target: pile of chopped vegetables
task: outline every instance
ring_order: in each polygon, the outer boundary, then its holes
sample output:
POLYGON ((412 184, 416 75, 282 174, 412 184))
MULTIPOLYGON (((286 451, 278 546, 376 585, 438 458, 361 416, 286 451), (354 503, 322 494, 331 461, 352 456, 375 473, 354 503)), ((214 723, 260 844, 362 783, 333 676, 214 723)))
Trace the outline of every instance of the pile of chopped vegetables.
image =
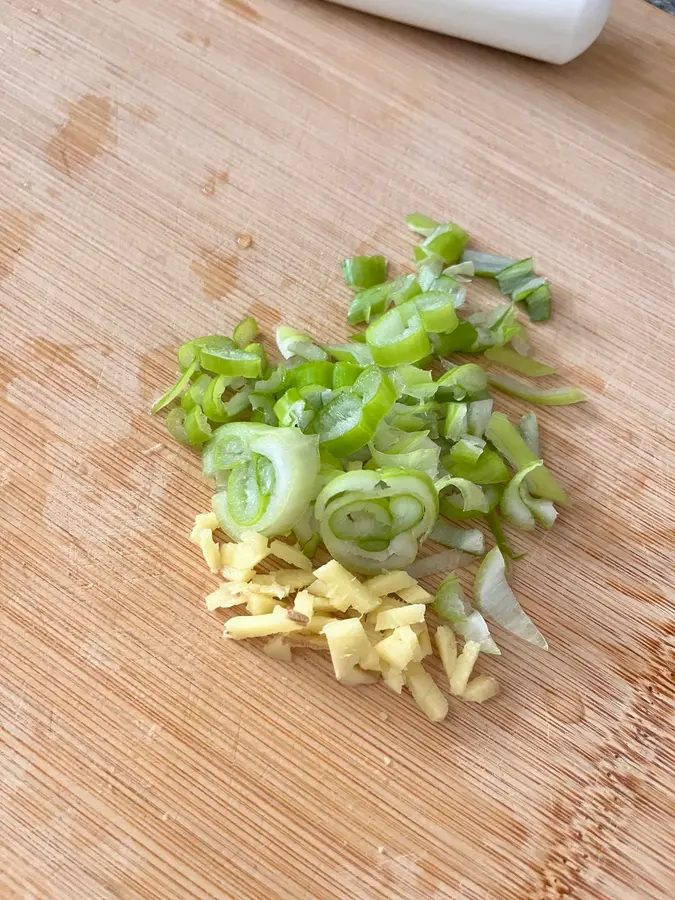
POLYGON ((343 344, 321 344, 290 326, 280 326, 275 336, 281 362, 269 363, 253 317, 239 322, 232 336, 212 335, 193 339, 178 348, 179 379, 152 407, 153 413, 169 407, 166 425, 174 439, 202 450, 203 473, 216 483, 211 513, 197 517, 193 536, 213 572, 221 572, 226 582, 206 600, 209 609, 245 606, 249 615, 230 618, 225 631, 230 639, 271 636, 266 652, 288 660, 293 646, 328 649, 338 680, 352 685, 380 678, 399 693, 404 685, 434 722, 447 714, 447 703, 421 661, 433 651, 426 616, 428 604, 441 621, 434 638, 454 696, 480 701, 496 694, 497 684, 490 675, 469 679, 479 653, 500 654, 486 620, 546 649, 546 640, 515 598, 506 577, 513 556, 502 522, 527 530, 552 527, 566 493, 541 458, 536 414, 529 412, 516 425, 494 407, 491 389, 541 405, 568 405, 586 399, 577 388, 542 389, 511 376, 488 373, 478 362, 450 359, 463 353, 536 380, 555 371, 532 358, 521 310, 535 323, 551 317, 551 290, 546 280, 535 275, 533 258, 518 260, 467 250, 468 235, 461 227, 415 214, 407 218, 408 227, 423 238, 413 249, 418 271, 387 280, 388 262, 384 256, 358 256, 343 261, 344 281, 354 292, 346 319, 359 329, 343 344), (474 277, 492 279, 506 300, 490 310, 464 315, 467 287, 474 277), (481 556, 471 603, 463 597, 456 569, 481 556), (257 575, 254 568, 271 554, 295 568, 257 575), (415 581, 443 572, 446 576, 434 596, 415 581), (417 558, 427 539, 445 549, 417 558), (322 554, 327 561, 313 571, 312 558, 322 554), (216 543, 216 529, 235 543, 216 543), (485 532, 494 536, 495 546, 487 550, 485 532), (293 535, 294 545, 277 539, 293 535))

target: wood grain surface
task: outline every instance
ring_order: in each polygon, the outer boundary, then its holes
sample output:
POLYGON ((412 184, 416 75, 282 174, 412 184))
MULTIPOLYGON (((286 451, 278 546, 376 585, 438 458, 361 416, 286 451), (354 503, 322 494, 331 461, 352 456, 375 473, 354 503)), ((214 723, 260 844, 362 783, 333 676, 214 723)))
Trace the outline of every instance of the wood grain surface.
POLYGON ((310 0, 5 0, 0 15, 0 713, 2 717, 0 894, 4 900, 104 900, 210 898, 308 900, 666 900, 675 896, 674 566, 675 21, 637 0, 619 0, 604 36, 587 54, 562 70, 417 31, 310 0), (481 709, 455 704, 444 726, 430 726, 410 701, 377 686, 352 691, 335 685, 327 660, 304 653, 288 668, 250 647, 223 643, 221 623, 202 603, 214 584, 186 533, 210 497, 194 455, 171 443, 147 406, 173 375, 176 343, 197 333, 227 329, 248 309, 270 330, 282 317, 325 338, 344 334, 346 294, 339 277, 339 259, 352 251, 382 249, 399 265, 409 257, 410 239, 401 220, 412 208, 461 221, 484 248, 520 256, 530 251, 556 287, 554 320, 536 330, 536 352, 592 396, 587 406, 541 414, 547 459, 575 497, 552 533, 519 540, 528 553, 514 571, 520 596, 551 641, 548 655, 500 635, 505 655, 484 665, 503 682, 503 696, 481 709))

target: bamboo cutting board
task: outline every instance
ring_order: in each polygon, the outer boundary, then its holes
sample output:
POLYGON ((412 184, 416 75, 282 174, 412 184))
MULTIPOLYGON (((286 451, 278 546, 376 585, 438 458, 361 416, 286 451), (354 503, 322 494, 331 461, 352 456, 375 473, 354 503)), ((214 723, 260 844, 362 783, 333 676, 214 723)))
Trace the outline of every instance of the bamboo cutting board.
POLYGON ((306 0, 109 0, 7 0, 0 23, 0 465, 2 726, 0 896, 14 900, 82 900, 212 898, 307 900, 643 900, 675 897, 673 638, 675 631, 674 403, 675 21, 636 0, 621 0, 597 46, 561 70, 306 0), (410 701, 376 687, 350 691, 334 684, 328 662, 305 653, 287 668, 250 647, 222 643, 222 622, 202 605, 214 584, 186 533, 210 499, 195 457, 171 442, 147 406, 174 374, 174 346, 197 333, 227 330, 248 310, 269 330, 282 319, 326 338, 344 334, 346 291, 340 284, 339 260, 352 252, 382 250, 400 265, 411 251, 402 216, 415 209, 462 222, 481 247, 521 257, 531 251, 556 288, 554 320, 536 329, 536 353, 590 393, 589 405, 541 414, 546 459, 575 497, 550 535, 518 540, 527 553, 513 574, 520 597, 551 641, 548 655, 500 635, 504 656, 481 664, 503 682, 503 696, 481 709, 455 703, 444 726, 430 726, 410 701))

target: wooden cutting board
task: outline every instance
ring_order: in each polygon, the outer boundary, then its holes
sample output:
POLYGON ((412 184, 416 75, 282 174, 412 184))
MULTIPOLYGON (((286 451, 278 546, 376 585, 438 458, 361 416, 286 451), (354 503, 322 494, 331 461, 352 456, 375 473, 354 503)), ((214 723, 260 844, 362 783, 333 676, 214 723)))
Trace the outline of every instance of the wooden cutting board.
POLYGON ((636 0, 620 1, 598 45, 566 68, 554 68, 306 0, 143 0, 8 0, 0 24, 0 399, 2 818, 1 897, 28 900, 235 898, 239 900, 545 900, 562 897, 638 900, 675 897, 673 688, 674 576, 675 20, 636 0), (339 259, 358 250, 383 250, 399 265, 411 254, 403 216, 413 209, 464 223, 480 247, 519 256, 532 252, 555 287, 555 319, 536 329, 536 353, 590 393, 589 405, 541 414, 546 457, 575 498, 551 534, 516 539, 528 554, 514 569, 519 596, 551 641, 548 655, 500 634, 504 655, 481 665, 501 678, 503 696, 481 709, 455 703, 444 726, 431 726, 411 703, 378 687, 350 691, 334 684, 328 662, 305 652, 288 668, 250 647, 222 643, 222 620, 204 609, 203 596, 215 585, 186 534, 210 498, 195 456, 171 442, 147 406, 173 375, 175 345, 198 333, 227 330, 248 310, 269 330, 282 319, 326 338, 343 336, 347 296, 339 276, 339 259))

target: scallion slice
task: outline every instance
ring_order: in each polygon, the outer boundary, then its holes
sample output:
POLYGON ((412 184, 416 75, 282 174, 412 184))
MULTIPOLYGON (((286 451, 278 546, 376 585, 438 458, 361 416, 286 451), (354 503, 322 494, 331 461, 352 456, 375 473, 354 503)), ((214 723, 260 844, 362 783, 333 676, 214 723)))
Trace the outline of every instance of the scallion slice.
POLYGON ((387 309, 394 284, 390 281, 364 289, 355 295, 350 305, 347 316, 348 323, 352 325, 369 322, 374 315, 379 315, 387 309))
POLYGON ((498 625, 527 641, 548 650, 547 641, 521 607, 507 582, 505 560, 498 547, 494 547, 484 558, 476 575, 474 586, 474 600, 479 611, 498 625))
POLYGON ((387 258, 377 254, 372 256, 358 256, 345 259, 342 265, 343 276, 345 284, 353 288, 364 289, 385 283, 387 271, 387 258))
POLYGON ((408 363, 414 363, 428 356, 431 351, 431 344, 413 299, 391 309, 369 325, 366 331, 366 341, 376 364, 386 368, 408 363))
POLYGON ((530 377, 537 377, 555 374, 555 369, 547 365, 541 363, 527 356, 524 356, 509 348, 501 346, 486 349, 484 355, 489 360, 517 372, 530 377))
MULTIPOLYGON (((503 413, 493 413, 485 435, 501 455, 518 471, 533 463, 538 462, 538 458, 534 455, 517 429, 503 413)), ((568 501, 565 492, 545 466, 541 466, 532 471, 528 477, 528 486, 535 495, 559 503, 564 504, 568 501)))
POLYGON ((246 348, 249 344, 253 343, 258 334, 258 326, 255 318, 249 316, 238 323, 233 332, 233 339, 236 345, 241 349, 246 348))
POLYGON ((476 276, 494 278, 502 271, 514 265, 517 261, 512 258, 470 250, 465 250, 462 257, 462 262, 469 262, 473 264, 476 276))
POLYGON ((154 414, 160 411, 182 395, 189 385, 192 377, 198 369, 198 365, 197 361, 193 361, 186 369, 172 387, 153 403, 150 411, 154 414))
POLYGON ((489 374, 489 384, 511 396, 526 400, 541 406, 561 406, 574 404, 587 401, 587 397, 579 388, 566 387, 543 389, 529 386, 510 376, 489 374))

